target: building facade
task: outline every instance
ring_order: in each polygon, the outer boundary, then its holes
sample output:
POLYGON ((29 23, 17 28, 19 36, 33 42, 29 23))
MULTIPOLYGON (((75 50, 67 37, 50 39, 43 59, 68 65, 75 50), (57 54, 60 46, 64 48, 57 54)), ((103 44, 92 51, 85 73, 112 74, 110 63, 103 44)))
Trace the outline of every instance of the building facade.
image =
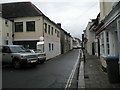
POLYGON ((94 44, 95 35, 94 30, 93 32, 90 28, 91 26, 94 22, 94 20, 90 21, 92 22, 88 22, 88 24, 86 28, 84 36, 86 40, 87 38, 87 41, 85 43, 85 48, 88 54, 89 53, 91 55, 95 55, 95 42, 94 44))
POLYGON ((1 17, 0 18, 0 45, 5 45, 12 44, 12 22, 8 20, 1 17))
POLYGON ((61 54, 63 54, 73 49, 72 46, 73 48, 73 41, 72 43, 73 39, 71 35, 69 34, 71 33, 68 33, 64 30, 62 28, 61 33, 61 37, 60 35, 61 39, 61 54))
POLYGON ((2 5, 3 9, 3 17, 13 21, 13 27, 11 31, 13 31, 13 44, 19 45, 23 45, 26 48, 33 49, 37 49, 37 46, 40 41, 41 43, 41 39, 39 38, 43 37, 43 41, 42 39, 43 44, 41 48, 46 54, 47 59, 48 59, 52 58, 61 54, 60 37, 60 32, 61 28, 58 27, 57 24, 52 21, 46 16, 35 6, 30 2, 18 2, 16 3, 7 3, 2 5))
MULTIPOLYGON (((99 37, 100 41, 100 58, 103 69, 104 68, 105 70, 107 66, 105 58, 108 56, 115 56, 120 58, 120 49, 119 50, 120 45, 119 34, 120 30, 119 26, 120 12, 120 2, 100 2, 100 16, 99 25, 96 31, 96 36, 99 37)), ((118 62, 119 64, 120 60, 119 58, 119 62, 118 62)))

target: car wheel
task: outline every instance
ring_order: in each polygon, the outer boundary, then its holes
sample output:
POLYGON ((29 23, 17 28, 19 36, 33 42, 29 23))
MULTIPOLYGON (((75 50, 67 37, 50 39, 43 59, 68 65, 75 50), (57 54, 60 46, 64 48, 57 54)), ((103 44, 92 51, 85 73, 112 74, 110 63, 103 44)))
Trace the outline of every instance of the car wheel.
POLYGON ((21 65, 19 61, 18 60, 14 60, 16 61, 13 61, 13 66, 16 70, 17 69, 21 68, 21 65))

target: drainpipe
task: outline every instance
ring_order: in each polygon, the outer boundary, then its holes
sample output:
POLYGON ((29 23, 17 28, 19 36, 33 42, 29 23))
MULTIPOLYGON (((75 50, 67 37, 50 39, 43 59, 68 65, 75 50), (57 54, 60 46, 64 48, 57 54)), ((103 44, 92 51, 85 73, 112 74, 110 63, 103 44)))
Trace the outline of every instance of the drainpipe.
MULTIPOLYGON (((43 16, 43 37, 44 37, 44 16, 43 16)), ((43 44, 43 52, 44 52, 44 47, 45 47, 45 40, 44 40, 44 44, 43 44)), ((44 39, 45 39, 45 38, 44 39)))
POLYGON ((15 25, 14 20, 10 20, 12 21, 12 44, 14 44, 13 41, 14 43, 15 31, 15 25))
POLYGON ((118 48, 119 52, 118 50, 119 54, 119 63, 118 61, 119 67, 119 75, 120 73, 120 18, 117 22, 117 26, 118 38, 118 48))

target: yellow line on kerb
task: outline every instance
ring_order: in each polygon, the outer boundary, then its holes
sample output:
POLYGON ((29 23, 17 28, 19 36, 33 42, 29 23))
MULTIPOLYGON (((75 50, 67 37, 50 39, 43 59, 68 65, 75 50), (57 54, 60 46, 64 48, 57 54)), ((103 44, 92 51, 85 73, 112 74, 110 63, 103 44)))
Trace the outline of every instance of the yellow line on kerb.
POLYGON ((69 77, 67 83, 65 87, 65 90, 69 90, 69 89, 71 86, 72 81, 77 67, 79 61, 80 53, 80 49, 79 51, 77 61, 75 64, 69 77))

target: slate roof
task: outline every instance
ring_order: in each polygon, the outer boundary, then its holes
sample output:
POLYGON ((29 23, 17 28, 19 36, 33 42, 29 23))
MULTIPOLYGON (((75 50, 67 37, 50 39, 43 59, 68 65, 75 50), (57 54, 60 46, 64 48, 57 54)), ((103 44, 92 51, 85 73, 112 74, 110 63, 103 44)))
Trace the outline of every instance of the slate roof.
POLYGON ((1 4, 2 6, 2 17, 7 19, 11 18, 26 17, 40 16, 44 14, 34 5, 30 2, 15 2, 13 3, 9 3, 1 4))

